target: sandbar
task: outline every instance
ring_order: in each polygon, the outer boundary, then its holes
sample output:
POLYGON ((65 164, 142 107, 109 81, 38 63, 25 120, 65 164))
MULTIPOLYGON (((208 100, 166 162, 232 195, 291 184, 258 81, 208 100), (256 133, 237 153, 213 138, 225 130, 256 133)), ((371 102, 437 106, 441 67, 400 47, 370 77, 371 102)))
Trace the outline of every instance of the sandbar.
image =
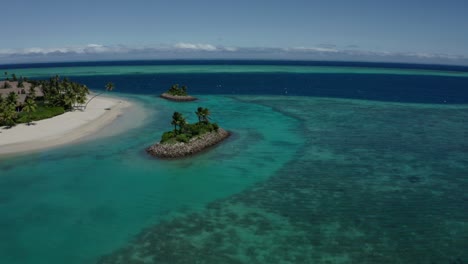
POLYGON ((79 110, 71 111, 55 117, 38 121, 33 121, 34 125, 20 124, 8 129, 3 127, 0 128, 0 156, 35 151, 75 142, 95 133, 111 123, 123 113, 124 109, 131 106, 130 102, 116 98, 112 98, 103 96, 99 96, 91 100, 84 111, 79 110))

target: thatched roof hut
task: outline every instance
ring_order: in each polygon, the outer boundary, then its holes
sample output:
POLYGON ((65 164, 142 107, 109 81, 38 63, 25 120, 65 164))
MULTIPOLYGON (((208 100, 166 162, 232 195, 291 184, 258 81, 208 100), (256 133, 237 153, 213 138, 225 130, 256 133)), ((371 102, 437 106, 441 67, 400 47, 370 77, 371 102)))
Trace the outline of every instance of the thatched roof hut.
MULTIPOLYGON (((30 89, 31 85, 31 84, 27 82, 23 82, 24 86, 24 88, 18 88, 18 82, 16 81, 8 81, 11 87, 12 88, 3 88, 4 86, 5 81, 0 81, 0 93, 3 97, 3 98, 7 97, 9 93, 14 92, 18 94, 18 99, 17 103, 18 105, 22 105, 25 101, 30 89)), ((42 90, 38 87, 36 87, 36 97, 43 97, 44 95, 42 90)))

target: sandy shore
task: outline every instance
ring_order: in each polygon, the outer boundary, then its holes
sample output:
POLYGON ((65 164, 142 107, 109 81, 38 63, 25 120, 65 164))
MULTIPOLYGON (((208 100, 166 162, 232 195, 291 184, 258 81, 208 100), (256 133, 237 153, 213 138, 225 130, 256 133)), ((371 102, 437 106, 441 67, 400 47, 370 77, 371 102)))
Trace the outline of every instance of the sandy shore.
POLYGON ((85 111, 76 111, 70 112, 48 119, 34 122, 35 125, 20 124, 10 129, 0 128, 0 155, 12 154, 48 148, 74 142, 98 131, 110 123, 122 114, 123 109, 132 106, 130 102, 113 98, 98 96, 91 101, 85 111))

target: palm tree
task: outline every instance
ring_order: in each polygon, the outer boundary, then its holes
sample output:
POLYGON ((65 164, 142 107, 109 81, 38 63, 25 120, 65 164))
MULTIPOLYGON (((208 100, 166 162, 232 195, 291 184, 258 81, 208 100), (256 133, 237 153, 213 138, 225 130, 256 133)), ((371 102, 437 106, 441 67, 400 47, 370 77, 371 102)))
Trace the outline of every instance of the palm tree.
POLYGON ((173 84, 169 90, 168 91, 169 94, 173 95, 177 95, 178 93, 179 88, 179 84, 173 84))
POLYGON ((30 98, 29 97, 26 101, 22 111, 26 112, 27 114, 28 125, 32 124, 31 123, 31 113, 35 112, 37 107, 37 106, 34 100, 30 98))
POLYGON ((76 103, 82 106, 85 102, 86 103, 87 94, 89 93, 86 86, 82 86, 79 90, 77 94, 76 101, 76 103))
MULTIPOLYGON (((105 85, 106 91, 112 91, 115 87, 113 83, 111 82, 109 82, 105 85)), ((86 109, 88 104, 96 97, 104 93, 102 92, 95 95, 88 100, 84 106, 84 109, 86 109)), ((83 85, 82 88, 82 92, 86 94, 85 95, 89 94, 89 91, 87 86, 83 85)))
POLYGON ((198 119, 198 123, 201 123, 201 119, 203 115, 203 109, 202 107, 198 107, 196 112, 194 113, 197 115, 198 119))
POLYGON ((208 125, 209 121, 209 115, 211 114, 208 108, 203 108, 202 111, 202 116, 203 122, 207 123, 208 125))
POLYGON ((106 89, 106 91, 112 91, 114 88, 114 84, 112 82, 108 82, 105 87, 106 89))
POLYGON ((64 105, 65 109, 72 109, 73 111, 73 106, 75 101, 75 97, 73 93, 70 91, 65 92, 67 93, 62 94, 62 101, 64 105))
POLYGON ((4 103, 2 104, 2 108, 0 112, 0 124, 4 125, 11 128, 11 127, 15 125, 16 112, 15 111, 15 106, 10 104, 4 103))
POLYGON ((18 81, 17 87, 20 88, 24 88, 24 80, 22 76, 21 75, 18 81))
POLYGON ((186 96, 187 94, 187 86, 183 85, 181 88, 180 93, 181 95, 186 96))
POLYGON ((178 129, 177 131, 177 126, 179 126, 179 132, 180 132, 183 126, 187 123, 186 120, 181 113, 177 112, 174 112, 173 117, 172 115, 172 120, 171 124, 174 125, 174 133, 176 133, 177 135, 178 129))
POLYGON ((8 81, 9 81, 8 74, 9 73, 5 71, 4 73, 5 77, 5 80, 8 81))
POLYGON ((36 87, 35 85, 31 85, 30 89, 29 90, 28 95, 27 97, 32 99, 35 100, 36 98, 36 87))
POLYGON ((12 92, 9 93, 6 99, 6 103, 9 105, 13 105, 16 106, 17 104, 18 97, 17 93, 12 91, 12 92))

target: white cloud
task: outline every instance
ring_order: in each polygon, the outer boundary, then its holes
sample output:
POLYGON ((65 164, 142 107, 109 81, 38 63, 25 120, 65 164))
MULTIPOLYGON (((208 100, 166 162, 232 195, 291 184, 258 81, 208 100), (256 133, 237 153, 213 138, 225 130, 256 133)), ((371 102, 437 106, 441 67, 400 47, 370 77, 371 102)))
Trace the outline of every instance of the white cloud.
POLYGON ((81 46, 62 47, 54 48, 41 48, 37 47, 18 49, 4 49, 0 50, 0 56, 11 55, 39 55, 60 54, 69 54, 73 53, 78 54, 103 53, 110 52, 121 52, 127 50, 119 46, 106 46, 98 44, 87 44, 89 45, 81 46))
POLYGON ((174 45, 174 47, 177 49, 190 50, 211 51, 215 51, 219 50, 214 46, 210 44, 199 44, 185 43, 181 42, 174 45))
POLYGON ((335 53, 340 51, 334 48, 316 47, 294 47, 292 48, 288 48, 284 49, 287 51, 294 52, 323 52, 325 53, 330 52, 335 53))
POLYGON ((158 45, 139 47, 134 46, 93 44, 50 48, 44 48, 36 47, 20 49, 0 49, 0 64, 23 62, 74 61, 85 60, 107 60, 130 59, 280 59, 317 60, 373 61, 390 62, 405 62, 438 63, 468 65, 468 56, 411 52, 396 52, 363 50, 357 47, 341 49, 331 44, 314 46, 303 46, 286 48, 266 47, 229 47, 206 44, 181 42, 171 45, 158 45))

